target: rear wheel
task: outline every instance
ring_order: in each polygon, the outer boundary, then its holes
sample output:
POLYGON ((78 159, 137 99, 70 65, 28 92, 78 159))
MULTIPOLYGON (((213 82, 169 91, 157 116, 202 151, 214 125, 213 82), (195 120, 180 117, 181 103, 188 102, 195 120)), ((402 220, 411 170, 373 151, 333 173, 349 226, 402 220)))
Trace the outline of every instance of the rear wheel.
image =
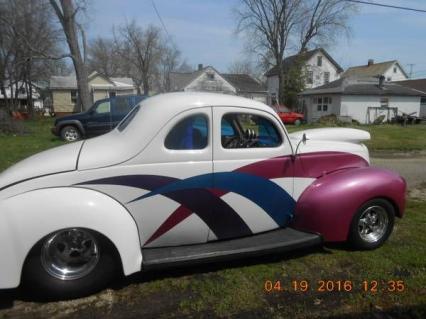
POLYGON ((77 140, 81 139, 81 134, 79 130, 74 126, 69 125, 64 127, 63 127, 60 132, 61 138, 66 141, 69 142, 77 141, 77 140))
POLYGON ((26 287, 41 294, 45 297, 64 298, 73 298, 87 295, 100 290, 105 287, 119 270, 118 264, 115 255, 115 249, 111 243, 98 233, 82 228, 71 228, 58 231, 47 236, 40 241, 31 251, 25 263, 23 273, 26 287))
POLYGON ((378 199, 374 199, 367 202, 361 206, 353 218, 351 225, 349 240, 354 248, 364 250, 374 249, 380 247, 387 239, 393 230, 395 214, 395 210, 391 203, 384 199, 378 199))

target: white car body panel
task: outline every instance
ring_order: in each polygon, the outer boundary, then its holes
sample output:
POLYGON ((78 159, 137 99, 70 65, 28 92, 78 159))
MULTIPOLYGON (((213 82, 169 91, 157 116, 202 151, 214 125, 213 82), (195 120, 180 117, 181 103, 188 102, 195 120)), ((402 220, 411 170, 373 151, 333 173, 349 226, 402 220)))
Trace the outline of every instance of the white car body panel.
MULTIPOLYGON (((289 159, 295 152, 302 153, 332 151, 352 153, 368 160, 368 149, 358 142, 366 139, 367 134, 342 129, 306 131, 308 142, 299 144, 303 136, 299 133, 289 134, 275 112, 263 103, 235 96, 205 93, 172 93, 151 97, 140 103, 140 109, 128 126, 120 132, 118 128, 102 136, 56 148, 31 157, 17 164, 0 175, 0 255, 8 257, 0 259, 0 288, 10 288, 19 285, 22 266, 29 251, 41 238, 56 230, 71 227, 83 227, 95 230, 109 238, 119 251, 125 275, 141 270, 142 259, 141 247, 158 247, 201 243, 221 239, 201 217, 191 210, 183 217, 175 213, 184 205, 168 196, 170 193, 149 195, 154 191, 131 183, 123 183, 119 178, 130 177, 137 181, 139 175, 171 179, 178 184, 202 176, 233 172, 243 167, 260 162, 278 162, 285 158, 289 159), (226 149, 221 146, 221 116, 230 112, 247 113, 267 117, 279 130, 283 143, 277 147, 226 149), (208 117, 209 132, 207 148, 199 150, 169 150, 165 148, 164 141, 168 133, 179 121, 187 116, 201 113, 208 117), (183 219, 172 228, 156 237, 156 232, 171 219, 183 219)), ((251 200, 231 190, 217 195, 218 201, 236 213, 232 218, 239 219, 253 234, 281 227, 267 211, 251 200)), ((279 178, 270 178, 271 183, 295 201, 316 178, 287 176, 279 178)), ((216 184, 214 178, 207 176, 202 187, 214 194, 216 184)), ((220 217, 215 217, 213 222, 220 225, 220 217)), ((216 209, 212 202, 211 209, 216 209)))
POLYGON ((7 199, 0 203, 0 253, 0 288, 13 288, 18 286, 21 278, 21 270, 26 257, 33 246, 42 238, 50 233, 63 228, 80 227, 92 229, 104 235, 113 242, 119 253, 122 261, 124 273, 127 275, 139 271, 142 259, 137 228, 135 223, 131 216, 122 205, 108 196, 98 192, 80 188, 63 187, 59 188, 48 188, 27 192, 7 199))
POLYGON ((19 162, 0 174, 0 189, 6 186, 23 180, 45 175, 69 171, 75 170, 76 169, 79 152, 84 142, 80 141, 75 143, 61 146, 48 150, 39 153, 29 157, 19 162))

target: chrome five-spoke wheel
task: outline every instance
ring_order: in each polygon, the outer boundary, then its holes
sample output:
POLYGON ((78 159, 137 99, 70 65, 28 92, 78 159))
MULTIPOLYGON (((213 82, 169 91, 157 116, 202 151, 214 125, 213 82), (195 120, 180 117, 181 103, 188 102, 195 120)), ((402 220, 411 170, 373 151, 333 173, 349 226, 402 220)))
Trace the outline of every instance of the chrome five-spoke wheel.
POLYGON ((32 293, 49 298, 60 299, 65 299, 84 296, 100 290, 106 286, 115 276, 121 274, 121 267, 119 255, 115 247, 110 240, 98 232, 84 228, 69 228, 56 231, 44 237, 33 247, 26 260, 23 271, 23 278, 24 286, 32 293))
POLYGON ((383 207, 379 206, 371 206, 363 211, 358 222, 358 229, 360 237, 367 242, 374 243, 379 241, 383 236, 386 232, 389 222, 388 215, 386 211, 383 207))
POLYGON ((46 240, 42 248, 41 259, 42 264, 47 273, 56 278, 63 280, 73 280, 81 278, 89 274, 96 266, 99 260, 99 245, 93 235, 87 231, 82 229, 73 228, 58 232, 54 234, 46 240))
POLYGON ((349 240, 356 249, 374 249, 382 245, 390 235, 393 229, 395 213, 395 209, 391 203, 385 199, 377 198, 378 199, 373 199, 363 204, 354 216, 352 222, 349 236, 349 240))

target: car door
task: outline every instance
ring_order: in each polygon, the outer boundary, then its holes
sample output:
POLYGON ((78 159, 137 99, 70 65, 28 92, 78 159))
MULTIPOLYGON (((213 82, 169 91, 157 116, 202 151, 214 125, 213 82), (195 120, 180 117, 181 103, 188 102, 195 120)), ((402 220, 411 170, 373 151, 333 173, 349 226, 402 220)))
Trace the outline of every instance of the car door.
POLYGON ((147 191, 141 196, 137 196, 126 205, 134 217, 138 225, 142 246, 147 247, 156 247, 203 243, 207 241, 209 226, 216 221, 212 213, 212 207, 213 195, 210 191, 213 185, 212 170, 212 131, 211 107, 202 107, 183 112, 171 119, 159 132, 145 149, 137 156, 126 164, 126 170, 131 171, 133 176, 138 179, 137 183, 147 191))
POLYGON ((217 196, 213 209, 220 225, 216 230, 210 229, 208 240, 222 239, 246 236, 286 226, 291 219, 295 204, 293 197, 293 182, 292 149, 281 122, 278 118, 270 113, 255 109, 232 107, 214 107, 213 112, 213 165, 214 169, 213 188, 217 196))
POLYGON ((109 99, 97 101, 90 111, 90 115, 87 121, 87 126, 86 131, 88 135, 100 135, 108 132, 112 129, 111 122, 111 102, 109 99))

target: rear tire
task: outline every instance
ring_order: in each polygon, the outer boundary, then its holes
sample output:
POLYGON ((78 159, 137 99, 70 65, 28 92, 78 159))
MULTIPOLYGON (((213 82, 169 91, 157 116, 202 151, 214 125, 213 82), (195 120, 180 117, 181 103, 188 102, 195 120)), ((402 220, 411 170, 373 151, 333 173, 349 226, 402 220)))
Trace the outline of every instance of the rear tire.
POLYGON ((115 247, 104 237, 96 232, 81 228, 72 228, 58 231, 46 236, 35 245, 26 259, 23 270, 23 280, 24 286, 29 293, 50 299, 68 299, 86 296, 101 290, 119 273, 120 269, 116 256, 115 247))
POLYGON ((71 125, 67 125, 60 130, 60 135, 63 140, 69 142, 73 142, 78 140, 81 139, 81 133, 77 127, 71 125))
POLYGON ((388 238, 393 230, 395 215, 395 210, 392 204, 385 199, 377 198, 378 199, 373 199, 363 204, 354 216, 351 225, 349 237, 349 241, 353 248, 360 250, 371 250, 380 247, 388 238))

